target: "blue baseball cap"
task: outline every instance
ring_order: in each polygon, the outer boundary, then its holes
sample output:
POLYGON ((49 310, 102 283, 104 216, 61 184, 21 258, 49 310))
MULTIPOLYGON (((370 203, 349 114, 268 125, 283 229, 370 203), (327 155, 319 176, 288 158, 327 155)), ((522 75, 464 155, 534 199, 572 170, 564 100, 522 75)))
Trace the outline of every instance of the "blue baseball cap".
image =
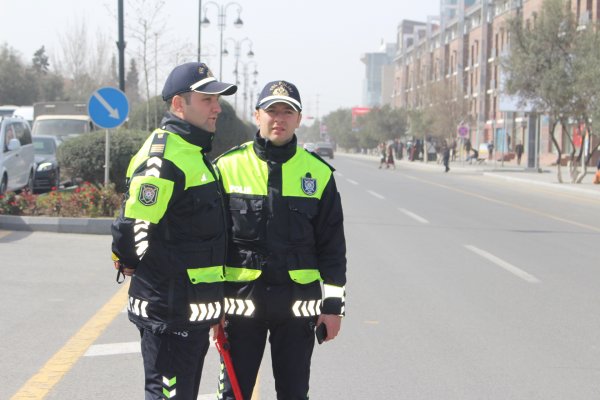
POLYGON ((190 62, 175 67, 168 76, 162 91, 162 99, 166 101, 179 94, 192 91, 207 94, 233 95, 237 90, 237 85, 217 81, 216 79, 206 64, 197 62, 190 62))
POLYGON ((302 106, 299 91, 295 85, 286 81, 280 80, 278 81, 273 81, 266 84, 261 92, 256 105, 256 109, 263 108, 261 109, 266 109, 271 105, 275 103, 285 103, 291 106, 298 112, 302 112, 302 106))

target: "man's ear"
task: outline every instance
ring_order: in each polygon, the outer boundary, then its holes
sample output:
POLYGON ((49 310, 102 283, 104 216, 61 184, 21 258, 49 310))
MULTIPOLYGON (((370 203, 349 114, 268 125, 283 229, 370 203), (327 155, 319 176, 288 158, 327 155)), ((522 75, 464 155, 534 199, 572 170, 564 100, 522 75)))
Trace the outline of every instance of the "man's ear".
POLYGON ((258 127, 259 126, 260 128, 260 117, 259 113, 260 109, 256 109, 258 110, 255 110, 254 117, 255 115, 255 121, 258 127))
POLYGON ((175 95, 172 99, 171 111, 177 113, 182 113, 183 109, 183 104, 185 100, 182 96, 178 95, 175 95))

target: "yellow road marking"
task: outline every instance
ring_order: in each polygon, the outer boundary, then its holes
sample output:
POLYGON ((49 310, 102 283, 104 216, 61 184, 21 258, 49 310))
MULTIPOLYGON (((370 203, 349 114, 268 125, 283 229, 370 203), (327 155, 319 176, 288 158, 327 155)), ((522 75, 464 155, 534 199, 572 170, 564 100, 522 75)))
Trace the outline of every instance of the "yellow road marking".
POLYGON ((74 336, 73 335, 59 351, 52 356, 40 370, 25 383, 10 400, 31 399, 43 399, 48 393, 62 378, 72 367, 104 330, 122 310, 127 301, 128 286, 124 285, 74 336))
POLYGON ((600 232, 600 228, 593 226, 577 222, 543 212, 530 208, 499 200, 475 193, 430 181, 422 179, 418 179, 421 181, 436 186, 485 200, 494 203, 514 208, 523 211, 532 213, 541 216, 582 228, 591 230, 596 232, 600 232))

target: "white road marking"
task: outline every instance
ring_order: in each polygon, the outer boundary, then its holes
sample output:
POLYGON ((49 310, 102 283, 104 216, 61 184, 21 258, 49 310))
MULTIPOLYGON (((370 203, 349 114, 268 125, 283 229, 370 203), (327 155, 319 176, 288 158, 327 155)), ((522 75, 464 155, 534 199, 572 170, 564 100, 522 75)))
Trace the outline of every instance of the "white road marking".
MULTIPOLYGON (((88 357, 99 356, 104 356, 126 354, 132 354, 141 352, 141 347, 140 341, 135 341, 133 342, 112 343, 106 344, 101 344, 91 345, 85 353, 84 356, 88 357)), ((210 347, 215 347, 214 341, 210 340, 210 347)))
POLYGON ((507 262, 489 253, 474 246, 470 245, 465 245, 465 248, 477 254, 500 267, 522 279, 530 283, 538 283, 541 281, 534 276, 507 262))
POLYGON ((134 342, 115 343, 105 344, 99 344, 90 346, 84 355, 85 356, 102 356, 111 355, 141 353, 140 344, 139 340, 134 342))
POLYGON ((419 222, 424 224, 428 224, 430 222, 424 218, 423 218, 418 215, 407 210, 402 208, 398 208, 399 211, 412 218, 419 222))
POLYGON ((367 190, 367 192, 375 197, 376 197, 383 200, 384 198, 385 200, 385 197, 377 193, 370 190, 367 190))
POLYGON ((336 171, 333 173, 337 176, 343 177, 344 176, 341 172, 337 171, 336 171))
POLYGON ((358 185, 358 182, 355 181, 351 179, 346 179, 348 182, 354 185, 358 185))

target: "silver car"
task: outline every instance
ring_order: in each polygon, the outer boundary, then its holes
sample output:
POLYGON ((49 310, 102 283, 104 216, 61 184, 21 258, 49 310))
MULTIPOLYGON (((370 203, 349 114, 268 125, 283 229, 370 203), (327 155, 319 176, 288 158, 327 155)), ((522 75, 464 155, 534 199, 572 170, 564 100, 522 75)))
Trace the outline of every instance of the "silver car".
POLYGON ((31 191, 33 190, 33 185, 35 169, 34 150, 30 128, 28 122, 22 118, 14 117, 0 117, 0 195, 4 194, 8 191, 15 191, 27 188, 31 191))

